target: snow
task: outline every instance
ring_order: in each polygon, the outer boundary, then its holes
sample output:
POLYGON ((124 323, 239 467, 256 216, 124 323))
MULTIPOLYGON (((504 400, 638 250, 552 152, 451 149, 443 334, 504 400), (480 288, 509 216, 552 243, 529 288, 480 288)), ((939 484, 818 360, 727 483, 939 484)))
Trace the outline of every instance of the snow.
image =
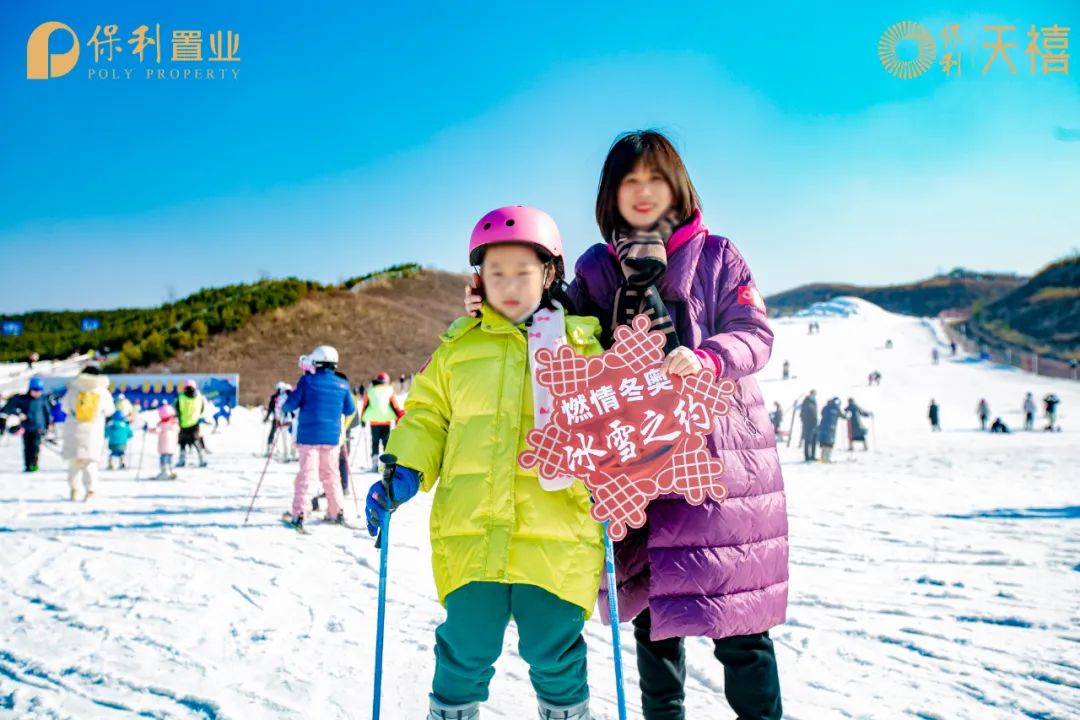
MULTIPOLYGON (((792 402, 813 386, 821 398, 850 396, 875 413, 870 453, 837 448, 834 465, 804 464, 796 443, 781 446, 791 515, 790 620, 774 630, 787 719, 910 718, 934 719, 1065 718, 1080 716, 1080 570, 1076 479, 1080 385, 1001 369, 963 357, 929 361, 936 335, 933 323, 887 313, 861 300, 845 316, 820 316, 821 334, 807 335, 805 318, 777 321, 774 360, 759 376, 768 402, 779 401, 790 419, 792 402), (982 396, 1013 430, 1021 428, 1021 402, 1026 391, 1060 396, 1063 433, 980 434, 974 408, 982 396), (931 396, 940 403, 944 432, 931 435, 925 412, 931 396), (866 387, 866 375, 874 369, 884 374, 881 387, 866 387), (780 364, 790 359, 794 380, 780 381, 780 364)), ((178 482, 134 481, 135 469, 103 474, 99 495, 88 504, 68 502, 61 460, 47 449, 39 475, 21 475, 17 438, 6 437, 0 449, 0 718, 370 718, 379 556, 365 532, 317 524, 303 537, 282 526, 296 465, 272 462, 248 526, 243 517, 265 461, 257 457, 267 430, 256 412, 236 411, 232 426, 208 436, 210 468, 182 470, 178 482)), ((442 617, 431 578, 426 520, 431 496, 421 495, 393 516, 383 718, 423 718, 433 662, 433 632, 442 617)), ((484 717, 533 718, 534 699, 511 625, 484 717)), ((688 718, 732 717, 722 697, 723 673, 705 639, 690 639, 688 649, 688 718)), ((617 718, 609 631, 595 617, 586 625, 594 715, 617 718)), ((639 717, 633 635, 625 625, 621 637, 631 718, 639 717)), ((143 471, 155 465, 150 438, 143 471)), ((376 477, 365 472, 356 482, 365 489, 376 477)), ((368 461, 361 447, 355 465, 368 461)))

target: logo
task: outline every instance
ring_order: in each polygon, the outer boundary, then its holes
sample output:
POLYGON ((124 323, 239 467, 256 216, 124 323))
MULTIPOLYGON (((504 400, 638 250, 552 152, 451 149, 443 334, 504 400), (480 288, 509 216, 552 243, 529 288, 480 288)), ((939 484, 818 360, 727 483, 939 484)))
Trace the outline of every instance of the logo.
POLYGON ((933 65, 937 51, 933 35, 921 24, 911 21, 902 21, 891 26, 882 35, 878 44, 878 55, 885 69, 895 76, 904 79, 909 79, 921 76, 933 65), (916 53, 915 58, 902 58, 898 50, 903 51, 913 49, 916 53))
MULTIPOLYGON (((884 68, 894 76, 905 80, 923 76, 936 63, 948 78, 960 78, 966 69, 970 73, 986 74, 992 70, 1002 75, 1006 70, 1014 75, 1019 72, 1008 51, 1019 51, 1020 44, 1014 41, 1018 25, 990 25, 982 27, 982 31, 991 42, 979 42, 984 38, 963 30, 958 23, 945 24, 940 37, 940 50, 935 38, 925 26, 913 21, 904 21, 890 26, 878 41, 878 54, 884 68), (984 65, 980 56, 987 57, 984 65)), ((1055 75, 1067 76, 1069 72, 1069 27, 1056 24, 1047 26, 1031 23, 1025 35, 1029 39, 1021 51, 1029 57, 1026 68, 1030 74, 1055 75)))
POLYGON ((70 72, 77 63, 80 53, 80 43, 74 31, 64 23, 52 21, 39 25, 31 34, 27 43, 27 79, 46 79, 60 77, 70 72), (72 41, 72 47, 64 53, 49 54, 49 41, 53 33, 61 29, 69 35, 72 41))
MULTIPOLYGON (((127 27, 116 24, 94 25, 92 34, 89 26, 81 29, 88 49, 82 65, 87 80, 130 80, 136 77, 146 81, 163 80, 238 80, 240 75, 240 33, 233 30, 209 30, 185 28, 163 29, 160 23, 137 25, 127 27)), ((33 29, 27 41, 26 77, 30 80, 48 80, 68 75, 79 62, 82 44, 76 31, 62 22, 48 21, 33 29), (67 39, 52 41, 53 36, 70 36, 71 46, 63 52, 50 53, 50 44, 64 46, 67 39)))

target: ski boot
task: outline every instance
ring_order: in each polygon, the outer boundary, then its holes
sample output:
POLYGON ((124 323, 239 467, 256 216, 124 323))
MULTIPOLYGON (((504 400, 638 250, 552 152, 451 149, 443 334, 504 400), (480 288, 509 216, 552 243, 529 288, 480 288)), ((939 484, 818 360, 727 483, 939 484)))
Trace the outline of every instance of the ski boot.
POLYGON ((296 530, 300 532, 304 532, 303 521, 303 515, 299 515, 292 518, 290 522, 291 526, 296 530))
POLYGON ((336 518, 331 518, 327 515, 327 520, 332 522, 338 525, 346 525, 346 521, 344 512, 340 511, 336 518))
POLYGON ((70 501, 72 501, 73 502, 77 500, 77 490, 71 488, 70 493, 70 501))
POLYGON ((176 463, 176 467, 186 467, 186 454, 181 454, 176 463))
POLYGON ((538 701, 538 707, 540 720, 590 720, 591 716, 588 707, 588 701, 584 702, 577 705, 565 707, 556 707, 547 705, 542 701, 538 701))
POLYGON ((205 459, 200 459, 198 465, 199 468, 203 468, 207 467, 208 464, 205 459))
POLYGON ((90 500, 95 496, 95 492, 91 490, 87 490, 86 494, 83 499, 84 503, 90 500))
POLYGON ((479 720, 479 703, 472 703, 467 705, 451 706, 443 705, 433 698, 430 698, 429 713, 427 720, 479 720))

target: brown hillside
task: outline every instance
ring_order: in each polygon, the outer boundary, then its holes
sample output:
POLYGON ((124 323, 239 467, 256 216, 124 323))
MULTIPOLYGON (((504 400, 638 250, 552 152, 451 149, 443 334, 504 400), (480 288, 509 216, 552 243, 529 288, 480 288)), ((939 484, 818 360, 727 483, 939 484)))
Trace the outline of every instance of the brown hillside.
POLYGON ((465 276, 426 270, 415 276, 396 280, 377 280, 353 291, 341 290, 315 293, 286 308, 281 308, 256 316, 234 333, 217 336, 195 351, 183 353, 162 364, 145 369, 149 372, 236 372, 240 374, 240 403, 257 404, 264 402, 278 380, 294 383, 298 376, 297 359, 320 343, 336 346, 342 358, 340 368, 354 384, 368 382, 380 371, 388 372, 395 381, 401 373, 415 373, 438 344, 438 336, 461 312, 465 276))

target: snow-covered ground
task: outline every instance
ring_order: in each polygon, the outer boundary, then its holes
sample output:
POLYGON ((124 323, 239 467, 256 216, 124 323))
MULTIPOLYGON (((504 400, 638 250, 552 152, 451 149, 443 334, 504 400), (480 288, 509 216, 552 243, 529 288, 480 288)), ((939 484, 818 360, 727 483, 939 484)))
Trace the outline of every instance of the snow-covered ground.
MULTIPOLYGON (((940 719, 1073 718, 1080 716, 1080 510, 1076 489, 1080 454, 1080 385, 948 357, 932 366, 933 326, 860 303, 850 317, 821 317, 821 334, 808 336, 806 318, 777 322, 774 361, 760 376, 767 400, 785 407, 813 386, 821 397, 853 397, 876 414, 870 453, 837 451, 835 465, 803 464, 799 448, 781 446, 791 513, 790 621, 775 630, 787 718, 811 720, 851 717, 940 719), (1019 428, 1022 395, 1030 389, 1039 399, 1050 390, 1061 396, 1063 433, 977 433, 976 402, 983 396, 1012 429, 1019 428), (944 432, 931 435, 925 413, 931 396, 941 404, 944 432), (885 377, 880 387, 866 387, 866 375, 876 369, 885 377), (782 383, 779 366, 787 358, 796 378, 782 383)), ((295 466, 272 463, 249 526, 242 521, 264 461, 254 456, 266 434, 255 413, 237 412, 231 427, 209 437, 211 467, 184 471, 177 482, 134 481, 135 470, 105 473, 98 498, 87 504, 69 502, 60 458, 45 449, 41 474, 22 476, 17 438, 6 437, 0 451, 0 718, 369 718, 379 557, 366 533, 319 524, 304 538, 285 528, 278 519, 288 503, 295 466)), ((430 498, 422 495, 395 515, 392 534, 383 718, 422 718, 433 664, 433 629, 442 620, 430 573, 426 519, 430 498)), ((688 718, 731 718, 722 696, 723 674, 705 639, 688 641, 688 718)), ((484 717, 533 718, 533 696, 511 627, 484 717)), ((587 625, 594 713, 600 718, 616 718, 610 632, 595 619, 587 625)), ((633 639, 625 627, 622 636, 631 717, 638 717, 633 639)), ((376 477, 368 472, 357 480, 364 488, 376 477)))

